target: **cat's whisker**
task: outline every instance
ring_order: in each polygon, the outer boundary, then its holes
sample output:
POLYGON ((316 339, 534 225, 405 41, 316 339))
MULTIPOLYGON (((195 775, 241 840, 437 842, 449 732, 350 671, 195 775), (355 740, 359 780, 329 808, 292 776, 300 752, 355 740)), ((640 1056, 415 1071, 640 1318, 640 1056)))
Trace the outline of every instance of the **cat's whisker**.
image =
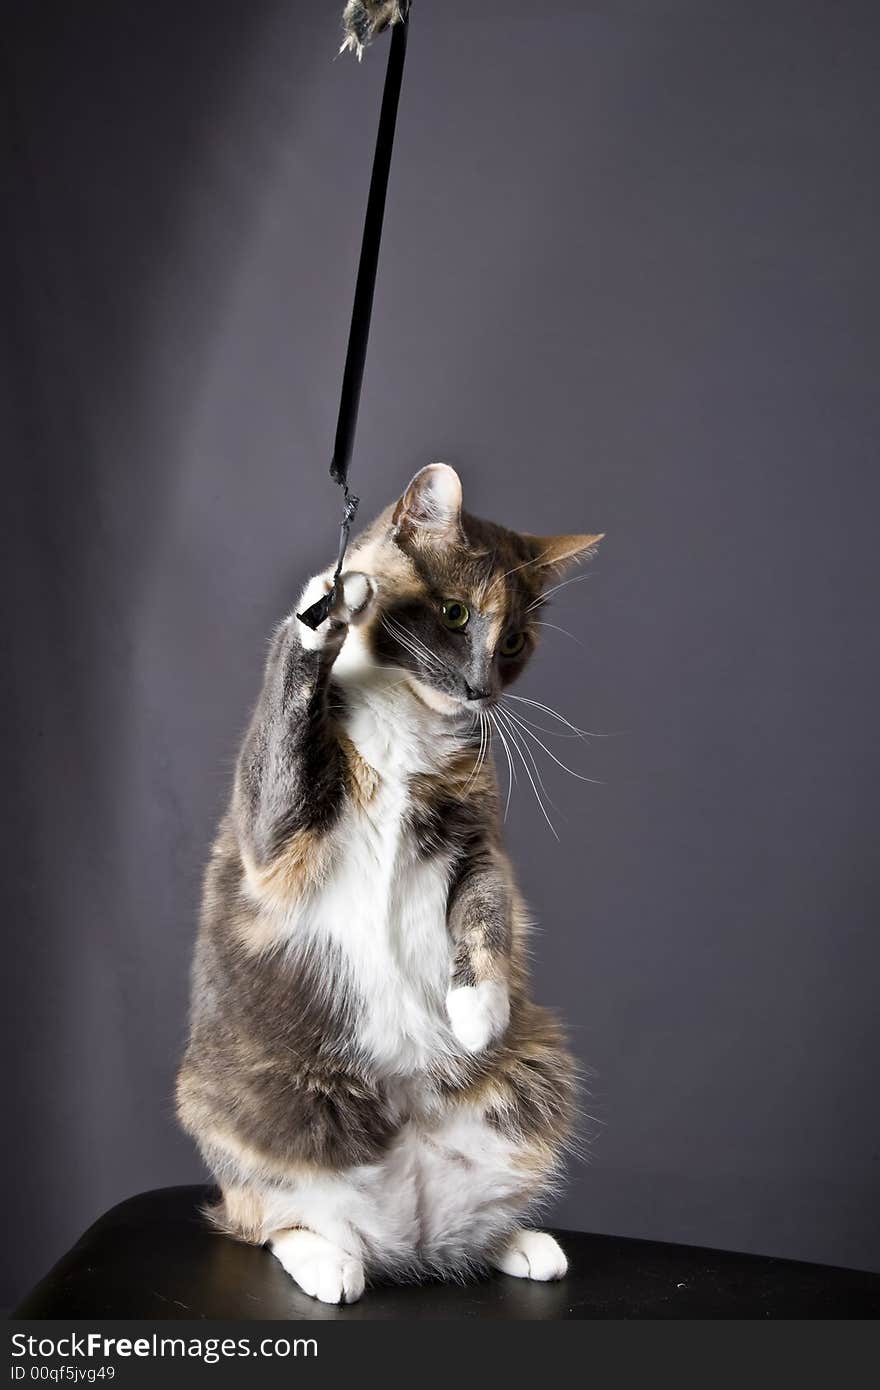
POLYGON ((519 741, 510 730, 512 745, 522 764, 542 814, 555 838, 559 841, 559 836, 543 801, 519 741))
POLYGON ((574 575, 544 591, 539 598, 526 608, 526 612, 529 612, 543 603, 553 594, 576 582, 580 582, 588 579, 593 576, 589 573, 583 573, 574 575))
POLYGON ((576 772, 561 761, 543 742, 538 736, 529 729, 512 711, 508 710, 507 714, 521 730, 523 734, 533 740, 560 768, 579 780, 593 783, 597 785, 604 785, 600 779, 595 779, 576 772))
POLYGON ((496 731, 499 735, 507 760, 509 776, 508 783, 508 789, 503 818, 506 823, 509 810, 515 773, 513 762, 507 739, 499 722, 492 711, 489 711, 489 717, 496 731))
POLYGON ((471 786, 479 775, 483 764, 488 746, 488 727, 487 722, 482 711, 478 711, 478 715, 480 731, 480 745, 474 768, 461 794, 463 800, 471 786))
POLYGON ((389 622, 393 623, 397 632, 404 636, 412 649, 419 650, 429 660, 440 665, 439 660, 436 655, 429 650, 424 642, 413 632, 409 629, 405 629, 402 625, 395 620, 389 618, 389 622))
POLYGON ((388 630, 414 658, 418 662, 425 662, 439 672, 447 671, 451 669, 413 633, 406 629, 389 615, 383 615, 382 620, 388 630))
POLYGON ((400 672, 400 679, 392 681, 383 681, 381 687, 383 691, 395 690, 409 683, 409 675, 402 667, 394 665, 380 667, 380 671, 389 672, 400 672))
POLYGON ((574 634, 562 626, 544 621, 533 620, 532 626, 549 628, 559 632, 567 636, 579 645, 584 646, 583 642, 574 634))
MULTIPOLYGON (((559 836, 542 800, 533 776, 527 762, 518 738, 514 732, 512 726, 507 726, 514 746, 519 756, 525 770, 542 813, 554 837, 558 840, 559 836)), ((502 711, 496 707, 496 714, 502 717, 502 711)))
POLYGON ((383 614, 381 620, 383 625, 386 629, 400 644, 411 655, 418 655, 417 650, 408 633, 393 619, 388 615, 383 614))
POLYGON ((420 652, 407 632, 386 615, 383 615, 382 621, 386 628, 399 643, 414 659, 418 663, 426 663, 438 669, 442 669, 438 665, 435 659, 426 653, 420 652))
MULTIPOLYGON (((523 747, 528 756, 537 778, 541 789, 550 804, 556 810, 560 809, 554 803, 546 786, 543 781, 542 775, 529 745, 524 743, 523 747)), ((508 710, 504 712, 507 726, 512 733, 515 727, 511 722, 512 718, 511 712, 508 710)))
POLYGON ((469 742, 477 726, 479 727, 480 738, 478 747, 470 775, 462 790, 462 798, 466 795, 478 771, 483 749, 483 740, 484 736, 483 732, 482 721, 478 715, 478 724, 472 724, 465 739, 469 742))
POLYGON ((395 639, 399 645, 405 651, 418 659, 417 654, 407 641, 402 635, 397 633, 387 624, 386 620, 383 619, 383 624, 395 639))
POLYGON ((431 651, 420 637, 409 629, 403 627, 403 625, 389 615, 385 615, 387 620, 397 631, 405 634, 409 641, 423 651, 425 655, 439 663, 439 658, 431 651))
POLYGON ((503 695, 503 700, 510 700, 530 705, 541 710, 557 720, 568 728, 574 734, 581 737, 598 737, 586 731, 580 729, 551 707, 532 698, 508 694, 503 695))
POLYGON ((546 554, 547 555, 552 547, 549 546, 537 556, 527 559, 521 563, 504 572, 501 577, 503 579, 514 573, 518 572, 526 567, 539 564, 546 554))
POLYGON ((602 737, 602 735, 589 734, 589 735, 565 731, 538 724, 524 716, 519 716, 522 722, 539 731, 554 737, 562 739, 579 739, 587 737, 602 737))

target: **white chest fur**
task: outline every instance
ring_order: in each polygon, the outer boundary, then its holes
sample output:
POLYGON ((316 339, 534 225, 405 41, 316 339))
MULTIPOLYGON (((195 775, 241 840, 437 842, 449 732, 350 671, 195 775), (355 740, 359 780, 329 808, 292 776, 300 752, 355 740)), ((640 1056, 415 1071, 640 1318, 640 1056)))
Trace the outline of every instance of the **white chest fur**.
POLYGON ((311 901, 296 928, 318 952, 329 947, 328 962, 341 962, 357 1000, 353 1040, 368 1066, 386 1076, 409 1076, 422 1071, 454 1045, 444 1004, 450 976, 451 953, 446 921, 450 864, 441 856, 422 858, 409 824, 410 778, 437 766, 439 720, 394 682, 383 685, 351 688, 346 731, 363 759, 380 775, 377 790, 365 807, 350 807, 335 833, 334 867, 329 881, 311 901))

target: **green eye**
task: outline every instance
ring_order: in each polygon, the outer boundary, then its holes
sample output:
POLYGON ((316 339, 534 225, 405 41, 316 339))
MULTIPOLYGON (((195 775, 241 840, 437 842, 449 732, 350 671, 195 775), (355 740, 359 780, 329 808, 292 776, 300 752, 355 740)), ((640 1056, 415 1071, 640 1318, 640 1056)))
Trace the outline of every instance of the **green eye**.
POLYGON ((502 639, 500 646, 501 655, 507 657, 512 657, 517 655, 522 651, 526 641, 526 636, 524 632, 518 632, 510 633, 502 639))
POLYGON ((465 628, 469 620, 470 615, 468 607, 462 602, 457 600, 447 600, 442 607, 442 618, 446 627, 455 631, 460 631, 465 628))

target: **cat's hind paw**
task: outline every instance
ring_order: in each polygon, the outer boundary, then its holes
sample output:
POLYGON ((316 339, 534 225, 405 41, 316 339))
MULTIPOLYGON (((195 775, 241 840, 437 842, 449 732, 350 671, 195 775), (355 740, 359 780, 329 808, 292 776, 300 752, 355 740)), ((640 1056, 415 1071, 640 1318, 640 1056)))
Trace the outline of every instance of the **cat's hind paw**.
POLYGON ((503 1034, 509 1021, 510 1009, 508 992, 504 984, 496 981, 483 981, 474 986, 462 986, 449 989, 446 1000, 447 1011, 453 1033, 459 1042, 468 1052, 475 1053, 483 1051, 491 1043, 503 1034))
POLYGON ((281 1232, 269 1241, 270 1248, 285 1270, 306 1294, 328 1304, 351 1304, 363 1295, 365 1284, 364 1268, 360 1259, 352 1256, 317 1234, 302 1229, 281 1232))
POLYGON ((550 1281, 560 1279, 566 1274, 568 1266, 566 1256, 553 1236, 544 1232, 519 1229, 512 1234, 506 1245, 492 1257, 491 1263, 500 1271, 511 1276, 539 1281, 550 1281))

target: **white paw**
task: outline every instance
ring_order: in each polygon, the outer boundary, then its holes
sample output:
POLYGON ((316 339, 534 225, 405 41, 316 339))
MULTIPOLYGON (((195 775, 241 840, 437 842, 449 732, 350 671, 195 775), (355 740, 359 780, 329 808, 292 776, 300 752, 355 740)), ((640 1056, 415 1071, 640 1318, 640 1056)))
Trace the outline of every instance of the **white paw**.
POLYGON ((556 1240, 548 1233, 526 1230, 517 1230, 510 1238, 507 1244, 492 1260, 493 1265, 502 1272, 512 1276, 540 1281, 549 1281, 563 1278, 568 1268, 566 1256, 556 1240))
POLYGON ((370 577, 360 572, 353 571, 342 575, 340 581, 340 587, 331 617, 331 621, 345 625, 362 622, 366 616, 376 594, 376 585, 370 577))
POLYGON ((350 1255, 322 1237, 306 1230, 294 1230, 280 1233, 269 1242, 272 1251, 284 1268, 305 1293, 323 1302, 331 1304, 346 1304, 355 1302, 363 1295, 365 1282, 362 1260, 350 1255))
MULTIPOLYGON (((376 593, 375 583, 369 576, 353 570, 341 576, 334 604, 329 618, 315 630, 298 621, 300 643, 307 650, 319 650, 325 647, 337 647, 341 645, 349 624, 357 624, 366 617, 376 593)), ((295 610, 296 614, 301 614, 330 591, 332 584, 332 570, 311 579, 305 588, 295 610)))
POLYGON ((467 1051, 474 1053, 484 1050, 490 1042, 501 1036, 508 1024, 510 1011, 508 991, 503 984, 493 981, 484 981, 474 986, 464 986, 450 989, 446 998, 447 1010, 452 1030, 458 1040, 467 1051))

